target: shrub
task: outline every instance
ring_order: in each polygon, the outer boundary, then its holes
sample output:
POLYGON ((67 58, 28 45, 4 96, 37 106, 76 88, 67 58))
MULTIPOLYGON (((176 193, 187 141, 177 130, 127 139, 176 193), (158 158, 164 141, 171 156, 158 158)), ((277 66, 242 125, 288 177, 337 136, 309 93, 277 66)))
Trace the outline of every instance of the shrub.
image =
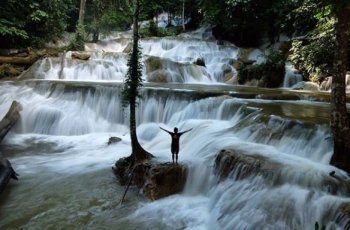
POLYGON ((258 64, 254 65, 250 65, 244 64, 238 71, 238 83, 243 84, 254 79, 255 79, 260 81, 259 86, 266 87, 278 87, 282 84, 285 72, 285 58, 283 54, 277 50, 270 49, 266 52, 265 57, 265 62, 258 64))

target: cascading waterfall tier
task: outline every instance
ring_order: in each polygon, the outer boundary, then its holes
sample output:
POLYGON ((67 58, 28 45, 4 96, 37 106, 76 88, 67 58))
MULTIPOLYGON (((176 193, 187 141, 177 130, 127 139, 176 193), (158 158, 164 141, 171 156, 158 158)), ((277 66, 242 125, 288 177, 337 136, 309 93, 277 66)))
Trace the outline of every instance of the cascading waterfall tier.
MULTIPOLYGON (((53 81, 23 81, 0 83, 0 112, 6 111, 12 100, 17 100, 22 104, 21 120, 4 141, 1 151, 8 154, 13 165, 21 175, 22 184, 12 186, 10 195, 6 201, 1 201, 4 214, 0 221, 0 228, 43 228, 53 225, 70 228, 78 225, 87 228, 121 226, 126 229, 142 228, 159 229, 313 229, 316 221, 332 229, 343 229, 347 219, 336 220, 341 207, 349 203, 348 190, 337 186, 338 180, 328 174, 333 171, 342 180, 349 180, 345 173, 328 164, 333 149, 329 139, 330 131, 327 124, 328 104, 324 102, 292 101, 280 101, 257 99, 245 99, 245 94, 240 92, 243 98, 230 97, 230 94, 238 95, 233 88, 225 91, 227 95, 208 97, 201 92, 214 89, 205 85, 196 85, 183 88, 165 84, 145 84, 137 112, 138 134, 141 144, 159 160, 166 162, 171 160, 169 135, 158 128, 171 129, 176 126, 179 130, 194 129, 181 137, 180 162, 188 165, 189 171, 187 183, 183 193, 153 202, 133 201, 124 208, 119 208, 113 200, 124 192, 122 187, 111 187, 115 180, 106 177, 115 160, 130 153, 130 140, 128 136, 127 109, 122 109, 120 99, 122 85, 118 83, 53 81), (238 151, 241 158, 228 177, 220 181, 212 167, 217 155, 223 149, 238 151), (265 168, 271 169, 267 175, 257 172, 242 177, 248 158, 265 168), (110 136, 120 136, 122 141, 108 147, 106 143, 110 136), (20 211, 22 206, 31 207, 31 210, 20 211), (314 119, 310 119, 315 114, 319 115, 314 119)), ((262 90, 259 95, 272 94, 262 90)))

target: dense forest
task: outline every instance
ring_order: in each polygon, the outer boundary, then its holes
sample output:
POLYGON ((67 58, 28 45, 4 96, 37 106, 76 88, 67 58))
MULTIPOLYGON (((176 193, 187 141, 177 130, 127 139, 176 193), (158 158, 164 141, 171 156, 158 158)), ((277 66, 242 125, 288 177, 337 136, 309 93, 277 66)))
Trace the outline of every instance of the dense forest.
MULTIPOLYGON (((334 26, 335 20, 332 8, 334 4, 326 1, 298 0, 222 0, 218 1, 206 0, 185 0, 180 4, 176 1, 141 1, 140 21, 148 20, 155 17, 163 12, 169 12, 170 19, 181 18, 183 13, 190 21, 186 26, 187 31, 204 25, 211 26, 215 37, 220 40, 227 40, 241 47, 257 47, 265 43, 277 43, 282 35, 292 38, 291 53, 290 59, 303 74, 305 78, 315 81, 321 81, 332 72, 332 58, 334 54, 335 42, 334 26)), ((128 1, 116 0, 86 0, 83 29, 78 27, 80 1, 66 0, 45 1, 33 0, 18 1, 4 0, 0 6, 0 47, 5 48, 24 48, 31 47, 36 48, 43 47, 48 42, 60 39, 64 32, 83 31, 83 40, 97 41, 100 33, 107 34, 112 31, 130 29, 132 22, 132 7, 128 1)), ((158 21, 151 21, 149 28, 140 31, 141 36, 156 36, 175 35, 184 28, 157 28, 158 21)), ((70 49, 79 49, 79 41, 72 41, 70 49)))

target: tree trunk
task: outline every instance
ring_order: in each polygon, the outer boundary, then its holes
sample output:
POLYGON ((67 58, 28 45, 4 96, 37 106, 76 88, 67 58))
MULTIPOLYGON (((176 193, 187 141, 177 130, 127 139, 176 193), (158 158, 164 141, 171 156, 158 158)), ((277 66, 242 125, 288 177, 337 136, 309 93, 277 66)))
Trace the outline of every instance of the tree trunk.
POLYGON ((183 0, 183 4, 182 15, 182 20, 183 22, 182 23, 183 31, 185 31, 185 0, 183 0))
POLYGON ((331 94, 331 128, 333 133, 334 143, 334 152, 330 163, 350 173, 350 124, 346 106, 346 86, 345 81, 346 77, 347 63, 348 56, 347 55, 349 31, 349 17, 350 13, 348 8, 343 7, 337 11, 337 21, 335 25, 336 41, 336 52, 334 62, 335 73, 333 75, 331 94))
POLYGON ((9 182, 11 178, 17 180, 18 180, 17 175, 17 174, 13 169, 10 163, 7 159, 0 158, 0 195, 9 182))
POLYGON ((32 65, 37 59, 32 56, 22 57, 12 57, 0 56, 0 64, 6 64, 23 65, 32 65))
POLYGON ((135 9, 134 13, 133 32, 133 44, 132 57, 137 57, 133 59, 134 63, 128 68, 134 68, 131 75, 131 93, 130 104, 130 132, 132 148, 132 155, 134 156, 135 162, 139 162, 144 160, 150 158, 152 155, 142 148, 138 141, 136 130, 136 97, 139 84, 138 74, 138 70, 137 68, 139 60, 138 42, 139 38, 138 31, 139 6, 139 0, 135 0, 135 4, 134 5, 135 9))
POLYGON ((83 25, 84 21, 85 12, 85 8, 86 0, 80 0, 80 4, 79 15, 79 25, 83 25))
POLYGON ((6 135, 9 131, 14 125, 19 118, 20 114, 19 113, 20 106, 18 102, 17 101, 13 101, 11 106, 10 108, 4 117, 0 122, 0 143, 2 140, 6 135))

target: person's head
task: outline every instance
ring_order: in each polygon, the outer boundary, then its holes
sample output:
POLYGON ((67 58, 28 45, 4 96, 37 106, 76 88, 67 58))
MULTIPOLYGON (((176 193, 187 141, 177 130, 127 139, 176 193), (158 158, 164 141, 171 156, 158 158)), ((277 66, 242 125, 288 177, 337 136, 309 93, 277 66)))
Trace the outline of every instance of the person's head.
POLYGON ((174 129, 174 133, 177 133, 178 132, 178 128, 176 126, 174 129))

